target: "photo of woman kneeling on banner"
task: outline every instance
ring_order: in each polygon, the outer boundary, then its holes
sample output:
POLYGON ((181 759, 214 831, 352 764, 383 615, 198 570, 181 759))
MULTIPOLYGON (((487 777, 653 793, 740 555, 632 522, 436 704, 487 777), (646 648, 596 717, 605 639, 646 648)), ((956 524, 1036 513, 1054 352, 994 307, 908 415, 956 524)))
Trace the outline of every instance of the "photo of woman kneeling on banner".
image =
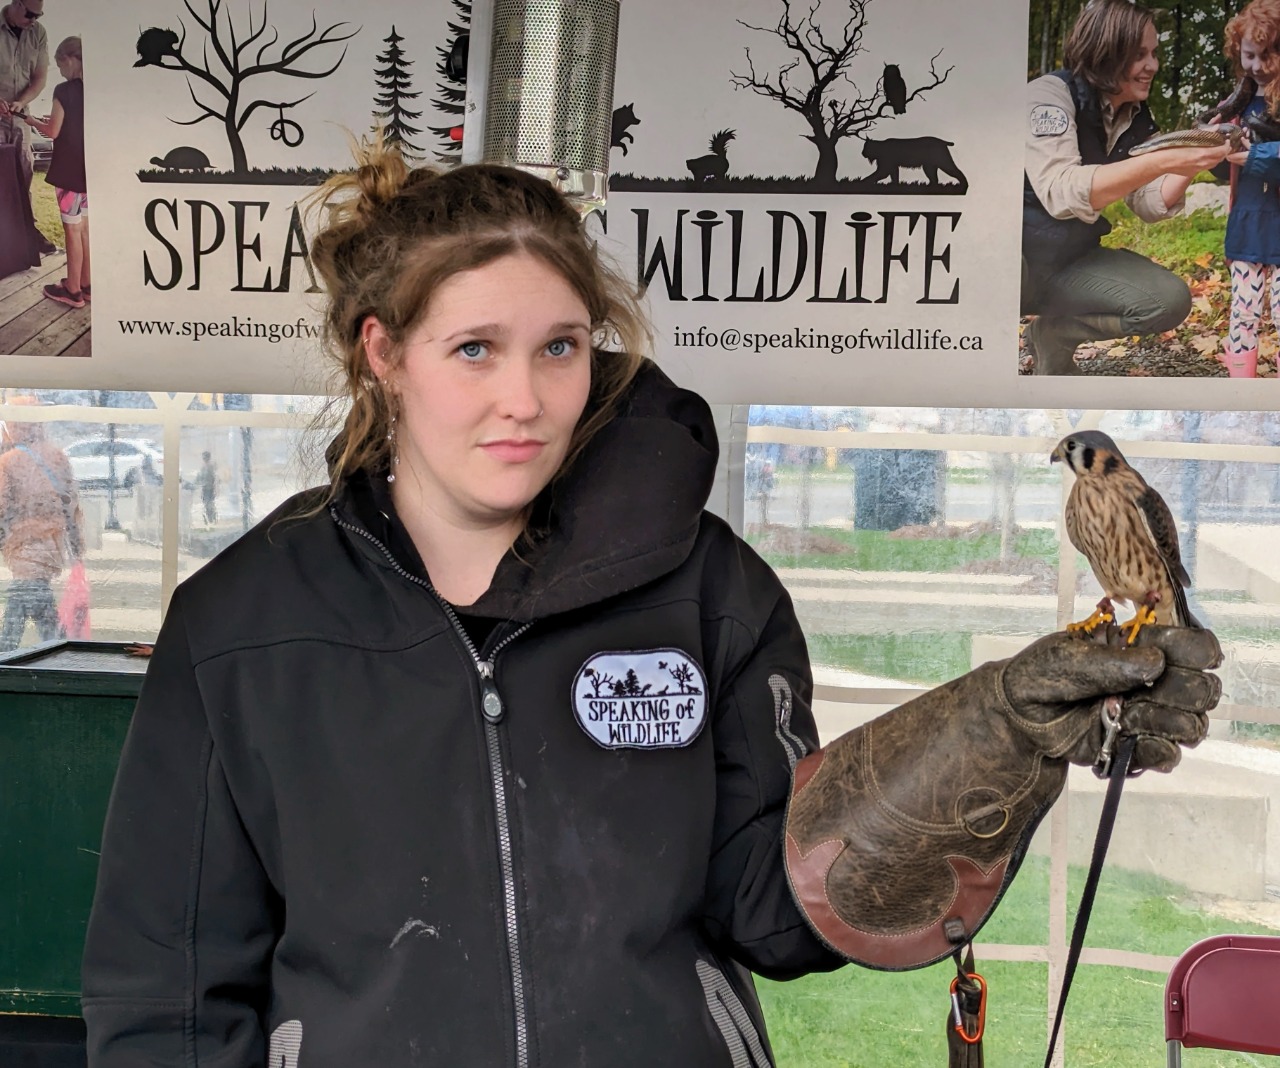
MULTIPOLYGON (((1226 214, 1234 190, 1238 207, 1255 171, 1275 162, 1276 143, 1262 144, 1275 119, 1266 93, 1278 63, 1270 33, 1249 34, 1259 6, 1279 6, 1275 0, 1257 0, 1236 17, 1206 0, 1168 29, 1157 19, 1158 12, 1127 0, 1089 0, 1071 17, 1071 3, 1035 0, 1031 13, 1029 70, 1042 72, 1028 83, 1022 262, 1022 373, 1039 375, 1228 376, 1232 334, 1241 332, 1230 296, 1233 251, 1226 214)), ((1263 368, 1274 375, 1274 339, 1263 368)), ((1261 299, 1254 299, 1254 328, 1261 311, 1261 299)))

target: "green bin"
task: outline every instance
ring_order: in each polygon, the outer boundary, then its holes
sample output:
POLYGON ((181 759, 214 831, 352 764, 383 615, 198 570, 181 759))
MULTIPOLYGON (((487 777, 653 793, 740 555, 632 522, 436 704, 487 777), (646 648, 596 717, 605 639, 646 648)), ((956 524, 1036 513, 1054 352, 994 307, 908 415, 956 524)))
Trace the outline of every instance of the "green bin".
POLYGON ((96 876, 103 821, 119 757, 148 660, 126 654, 124 644, 58 640, 0 656, 0 1012, 78 1017, 81 955, 96 876))

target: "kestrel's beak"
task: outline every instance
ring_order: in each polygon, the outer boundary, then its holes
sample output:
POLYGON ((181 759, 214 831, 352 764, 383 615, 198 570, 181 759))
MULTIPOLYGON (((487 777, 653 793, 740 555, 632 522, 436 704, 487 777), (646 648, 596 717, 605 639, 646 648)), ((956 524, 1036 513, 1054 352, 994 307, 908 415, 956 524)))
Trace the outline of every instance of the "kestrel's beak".
POLYGON ((1059 450, 1056 448, 1051 454, 1049 458, 1050 463, 1055 463, 1061 461, 1062 457, 1059 450))

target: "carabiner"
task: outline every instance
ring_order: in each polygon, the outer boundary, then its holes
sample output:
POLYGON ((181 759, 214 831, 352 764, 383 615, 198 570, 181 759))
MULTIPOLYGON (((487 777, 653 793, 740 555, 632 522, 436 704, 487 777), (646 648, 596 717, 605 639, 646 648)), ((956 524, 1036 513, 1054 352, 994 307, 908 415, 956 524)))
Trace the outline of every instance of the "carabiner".
POLYGON ((1103 742, 1093 766, 1094 775, 1103 779, 1108 778, 1114 753, 1116 739, 1119 732, 1122 707, 1122 701, 1118 696, 1112 695, 1104 699, 1100 709, 1100 716, 1104 731, 1103 742))
POLYGON ((983 1036, 985 1025, 985 1015, 987 999, 987 986, 982 976, 975 972, 964 973, 968 979, 976 982, 979 988, 979 1005, 975 1030, 972 1035, 965 1029, 960 1003, 960 995, 957 990, 960 979, 959 974, 951 981, 950 991, 953 1008, 954 1029, 964 1042, 971 1045, 979 1043, 983 1036))

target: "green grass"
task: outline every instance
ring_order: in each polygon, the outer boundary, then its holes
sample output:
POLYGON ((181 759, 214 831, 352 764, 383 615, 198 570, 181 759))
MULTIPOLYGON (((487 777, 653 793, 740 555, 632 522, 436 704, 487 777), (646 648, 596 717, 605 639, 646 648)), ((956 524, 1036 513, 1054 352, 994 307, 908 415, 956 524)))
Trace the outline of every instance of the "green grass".
MULTIPOLYGON (((846 483, 852 478, 847 466, 838 466, 831 471, 824 466, 810 467, 809 479, 814 482, 827 482, 846 483)), ((804 476, 804 465, 794 463, 792 464, 780 464, 775 468, 774 477, 777 482, 788 484, 800 482, 804 476)))
POLYGON ((1232 721, 1232 736, 1236 739, 1258 743, 1264 743, 1269 747, 1280 747, 1280 725, 1255 723, 1246 721, 1232 721))
MULTIPOLYGON (((947 472, 947 485, 977 485, 990 486, 994 480, 991 468, 981 467, 979 468, 949 468, 947 472)), ((1018 476, 1018 484, 1057 484, 1061 482, 1062 476, 1059 470, 1050 466, 1046 463, 1043 467, 1029 466, 1022 468, 1018 476)))
POLYGON ((1222 267, 1226 218, 1203 209, 1162 221, 1157 227, 1143 223, 1121 201, 1104 210, 1104 215, 1113 225, 1113 230, 1103 241, 1104 246, 1129 249, 1141 255, 1155 260, 1182 278, 1204 277, 1205 269, 1195 262, 1208 253, 1215 268, 1222 267))
MULTIPOLYGON (((945 1065, 944 1022, 953 967, 946 962, 920 971, 890 974, 852 967, 783 984, 757 980, 779 1068, 879 1068, 886 1065, 945 1065)), ((1162 1002, 1164 975, 1155 972, 1083 965, 1076 975, 1066 1017, 1066 1061, 1070 1068, 1123 1068, 1164 1063, 1162 1002)), ((1199 939, 1219 932, 1276 934, 1271 928, 1219 919, 1195 909, 1177 883, 1109 867, 1102 878, 1086 943, 1174 957, 1199 939)), ((987 1068, 1017 1068, 1041 1062, 1046 1041, 1046 968, 1043 964, 984 962, 978 952, 977 969, 990 985, 985 1050, 987 1068)), ((1047 940, 1048 860, 1031 855, 979 939, 1008 944, 1044 944, 1047 940)), ((1200 1050, 1190 1062, 1201 1068, 1222 1068, 1257 1063, 1241 1055, 1200 1050)), ((1085 874, 1074 866, 1069 873, 1069 901, 1074 909, 1085 874)))
MULTIPOLYGON (((837 568, 872 571, 945 572, 953 571, 971 562, 998 558, 1000 539, 995 532, 974 537, 924 538, 896 538, 884 531, 823 529, 809 532, 822 539, 830 551, 803 551, 798 553, 774 550, 767 542, 762 548, 760 532, 748 532, 748 540, 772 566, 779 568, 837 568)), ((1057 565, 1057 545, 1055 533, 1050 530, 1029 530, 1015 537, 1014 553, 1018 556, 1041 558, 1057 565)))
POLYGON ((971 635, 952 632, 914 632, 906 634, 815 634, 807 636, 810 654, 814 663, 866 674, 915 683, 933 685, 948 681, 971 669, 971 635))
POLYGON ((46 183, 42 172, 35 172, 31 187, 33 208, 37 227, 46 237, 60 248, 65 248, 65 237, 55 194, 53 187, 46 183))

